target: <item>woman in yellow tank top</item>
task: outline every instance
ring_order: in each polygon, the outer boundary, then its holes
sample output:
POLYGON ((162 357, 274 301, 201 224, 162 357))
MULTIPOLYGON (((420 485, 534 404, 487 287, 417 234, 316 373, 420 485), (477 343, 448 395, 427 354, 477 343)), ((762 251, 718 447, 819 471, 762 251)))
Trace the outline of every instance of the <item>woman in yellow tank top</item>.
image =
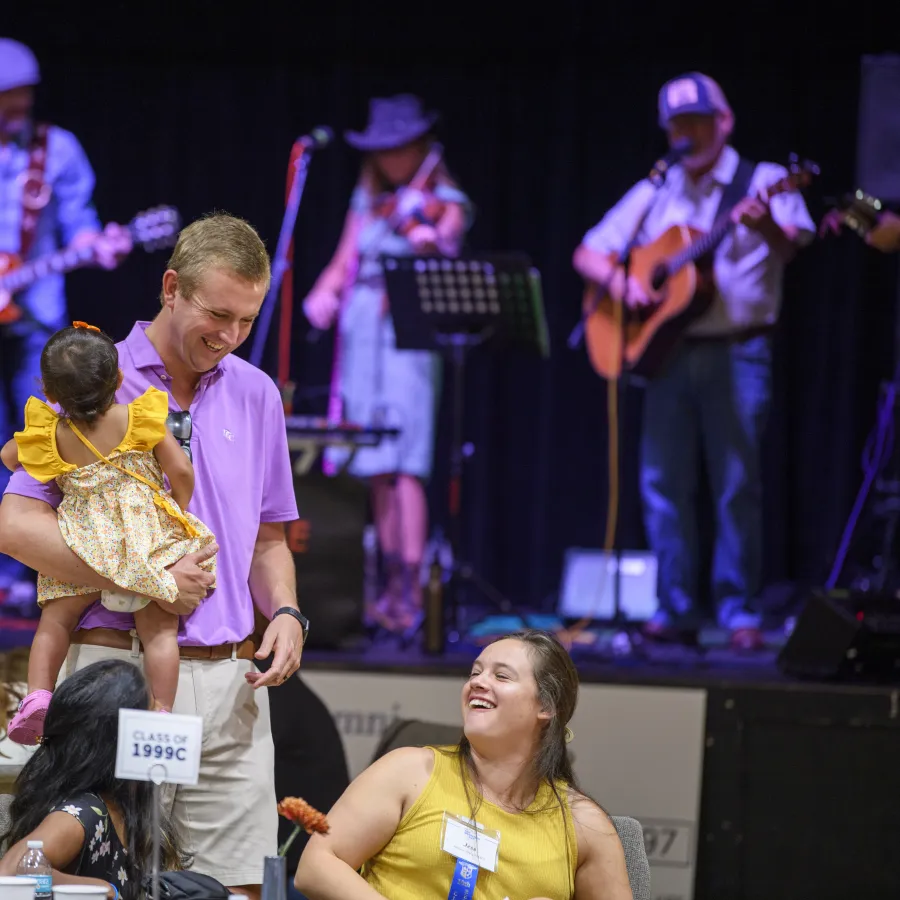
POLYGON ((569 654, 552 635, 528 630, 492 643, 480 654, 462 691, 463 738, 456 748, 401 748, 384 756, 357 777, 328 815, 330 834, 311 838, 296 873, 295 886, 311 900, 624 900, 632 898, 621 843, 607 813, 577 789, 566 748, 568 727, 577 702, 578 676, 569 654))

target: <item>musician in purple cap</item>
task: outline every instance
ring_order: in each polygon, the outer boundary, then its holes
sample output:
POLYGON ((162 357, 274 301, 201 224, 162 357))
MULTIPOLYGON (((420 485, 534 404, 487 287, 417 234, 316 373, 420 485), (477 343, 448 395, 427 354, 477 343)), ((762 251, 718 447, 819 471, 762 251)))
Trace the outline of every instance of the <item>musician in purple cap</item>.
POLYGON ((638 245, 649 245, 673 226, 689 226, 708 234, 717 220, 733 223, 713 252, 714 295, 708 309, 684 328, 682 339, 661 370, 647 382, 644 395, 640 477, 647 539, 658 560, 658 612, 645 627, 648 638, 694 641, 704 618, 699 611, 698 482, 702 454, 715 508, 715 528, 711 588, 718 626, 729 630, 736 650, 761 647, 760 618, 752 605, 762 587, 762 539, 761 442, 771 399, 771 340, 782 302, 782 272, 798 248, 812 241, 816 230, 800 193, 786 191, 774 195, 774 187, 789 173, 780 165, 744 160, 729 143, 736 118, 720 86, 707 75, 691 71, 664 84, 658 98, 659 123, 673 148, 681 147, 681 160, 670 167, 659 189, 648 179, 639 182, 585 235, 572 260, 577 271, 588 280, 605 285, 611 298, 633 308, 651 305, 650 291, 633 274, 627 282, 617 259, 637 231, 638 245))
MULTIPOLYGON (((380 255, 457 254, 471 221, 471 204, 449 173, 432 132, 438 114, 425 111, 418 97, 402 95, 372 99, 365 131, 346 131, 346 142, 363 153, 362 166, 337 250, 303 304, 312 325, 323 330, 338 322, 330 414, 359 425, 397 427, 399 436, 357 452, 348 471, 371 482, 373 511, 387 583, 374 609, 366 610, 370 621, 393 633, 409 633, 422 621, 420 570, 427 535, 428 513, 423 483, 431 474, 436 407, 440 378, 440 358, 429 352, 397 351, 392 317, 388 308, 380 255)), ((340 460, 340 451, 331 450, 326 460, 331 466, 340 460)))
MULTIPOLYGON (((22 43, 8 38, 0 38, 0 274, 9 267, 12 260, 35 259, 65 247, 76 249, 92 248, 94 264, 113 269, 132 247, 128 232, 113 223, 103 230, 91 201, 95 179, 89 161, 75 136, 62 128, 33 121, 34 88, 40 83, 39 65, 32 51, 22 43)), ((13 297, 0 290, 0 401, 0 443, 5 443, 21 426, 26 401, 40 382, 40 353, 49 336, 67 323, 63 275, 50 273, 13 297)), ((0 553, 0 602, 26 610, 35 603, 35 586, 23 565, 0 553)), ((11 475, 6 467, 0 467, 0 495, 11 475)))

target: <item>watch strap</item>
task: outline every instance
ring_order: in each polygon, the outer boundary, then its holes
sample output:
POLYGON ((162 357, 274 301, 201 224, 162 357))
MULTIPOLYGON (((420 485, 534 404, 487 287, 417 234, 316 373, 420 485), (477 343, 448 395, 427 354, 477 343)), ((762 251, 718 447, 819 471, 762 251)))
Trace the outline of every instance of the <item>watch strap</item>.
POLYGON ((279 615, 285 614, 291 616, 299 621, 303 630, 303 638, 304 644, 309 630, 309 620, 301 613, 297 610, 291 607, 280 607, 272 616, 273 619, 279 615))

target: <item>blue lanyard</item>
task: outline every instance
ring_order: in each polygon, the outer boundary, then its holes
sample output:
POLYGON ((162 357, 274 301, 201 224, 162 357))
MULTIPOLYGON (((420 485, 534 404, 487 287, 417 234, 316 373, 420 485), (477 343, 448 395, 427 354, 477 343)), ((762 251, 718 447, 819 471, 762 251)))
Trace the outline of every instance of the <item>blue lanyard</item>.
POLYGON ((458 857, 453 878, 448 895, 448 900, 471 900, 474 893, 479 867, 472 864, 458 857))

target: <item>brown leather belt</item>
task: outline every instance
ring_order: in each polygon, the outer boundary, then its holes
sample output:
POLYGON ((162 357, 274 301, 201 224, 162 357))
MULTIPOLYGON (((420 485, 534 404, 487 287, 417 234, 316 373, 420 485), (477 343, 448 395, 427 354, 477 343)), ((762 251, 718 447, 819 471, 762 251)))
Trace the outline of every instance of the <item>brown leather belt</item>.
MULTIPOLYGON (((220 660, 234 658, 245 660, 252 660, 259 646, 252 636, 240 642, 223 644, 215 646, 179 646, 179 654, 182 659, 205 660, 220 660)), ((132 650, 133 641, 129 632, 111 628, 93 628, 95 629, 76 630, 72 635, 71 641, 75 644, 99 646, 122 650, 132 650)))

